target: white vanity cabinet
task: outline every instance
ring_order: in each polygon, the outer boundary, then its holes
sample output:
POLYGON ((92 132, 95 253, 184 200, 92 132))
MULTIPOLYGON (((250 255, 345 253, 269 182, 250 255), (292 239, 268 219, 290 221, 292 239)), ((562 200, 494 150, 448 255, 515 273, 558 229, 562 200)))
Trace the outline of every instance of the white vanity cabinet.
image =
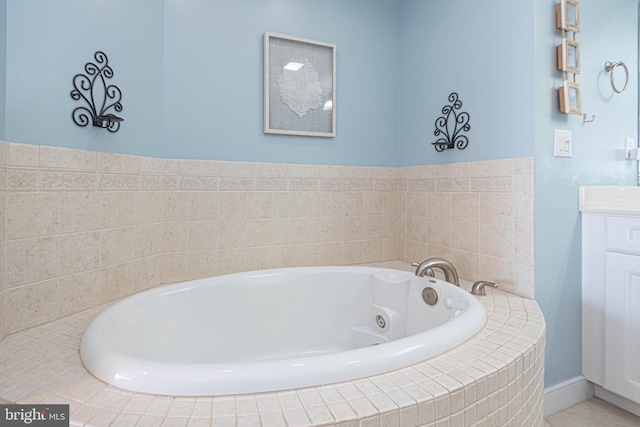
POLYGON ((640 404, 640 210, 590 209, 582 207, 582 297, 583 319, 582 327, 583 353, 583 375, 589 380, 609 391, 640 404))

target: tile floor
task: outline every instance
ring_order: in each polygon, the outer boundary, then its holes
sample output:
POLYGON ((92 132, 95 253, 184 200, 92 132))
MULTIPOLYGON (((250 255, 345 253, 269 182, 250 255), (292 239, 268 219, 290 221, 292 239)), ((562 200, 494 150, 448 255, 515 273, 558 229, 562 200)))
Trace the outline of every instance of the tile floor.
POLYGON ((545 419, 544 427, 640 427, 640 418, 601 399, 595 397, 580 403, 559 413, 553 415, 545 419))

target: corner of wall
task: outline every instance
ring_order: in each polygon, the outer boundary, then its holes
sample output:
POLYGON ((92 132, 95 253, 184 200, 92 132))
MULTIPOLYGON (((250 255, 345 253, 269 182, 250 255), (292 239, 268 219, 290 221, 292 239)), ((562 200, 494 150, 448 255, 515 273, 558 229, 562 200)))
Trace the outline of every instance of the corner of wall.
POLYGON ((4 142, 0 141, 0 341, 4 338, 7 332, 6 303, 6 270, 5 243, 6 201, 6 171, 8 144, 4 142))

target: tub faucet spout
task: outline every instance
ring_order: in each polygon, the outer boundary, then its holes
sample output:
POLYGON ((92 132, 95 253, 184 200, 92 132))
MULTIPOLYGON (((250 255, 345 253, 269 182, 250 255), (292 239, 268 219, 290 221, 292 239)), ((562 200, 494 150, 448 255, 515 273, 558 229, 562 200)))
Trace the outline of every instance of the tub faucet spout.
POLYGON ((419 264, 413 263, 411 265, 417 267, 415 273, 417 277, 422 277, 427 274, 434 268, 438 268, 442 270, 444 274, 446 281, 455 285, 459 287, 459 282, 457 270, 452 263, 444 259, 440 258, 430 258, 419 264))

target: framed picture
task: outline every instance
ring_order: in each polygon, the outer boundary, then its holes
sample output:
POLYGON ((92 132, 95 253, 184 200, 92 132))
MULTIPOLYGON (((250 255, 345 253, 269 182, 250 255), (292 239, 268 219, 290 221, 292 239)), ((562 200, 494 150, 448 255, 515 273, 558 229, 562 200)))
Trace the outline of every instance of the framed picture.
POLYGON ((579 4, 578 0, 561 0, 559 4, 556 7, 556 14, 557 28, 567 31, 578 32, 580 31, 580 21, 579 4))
POLYGON ((557 46, 558 65, 558 69, 565 72, 570 72, 576 74, 580 74, 580 44, 576 41, 563 38, 562 40, 562 44, 557 46))
POLYGON ((264 133, 329 137, 336 137, 336 45, 302 38, 266 32, 264 36, 264 133))
POLYGON ((560 106, 561 112, 569 114, 575 114, 582 115, 581 93, 579 84, 573 82, 563 81, 563 86, 558 89, 560 106))

